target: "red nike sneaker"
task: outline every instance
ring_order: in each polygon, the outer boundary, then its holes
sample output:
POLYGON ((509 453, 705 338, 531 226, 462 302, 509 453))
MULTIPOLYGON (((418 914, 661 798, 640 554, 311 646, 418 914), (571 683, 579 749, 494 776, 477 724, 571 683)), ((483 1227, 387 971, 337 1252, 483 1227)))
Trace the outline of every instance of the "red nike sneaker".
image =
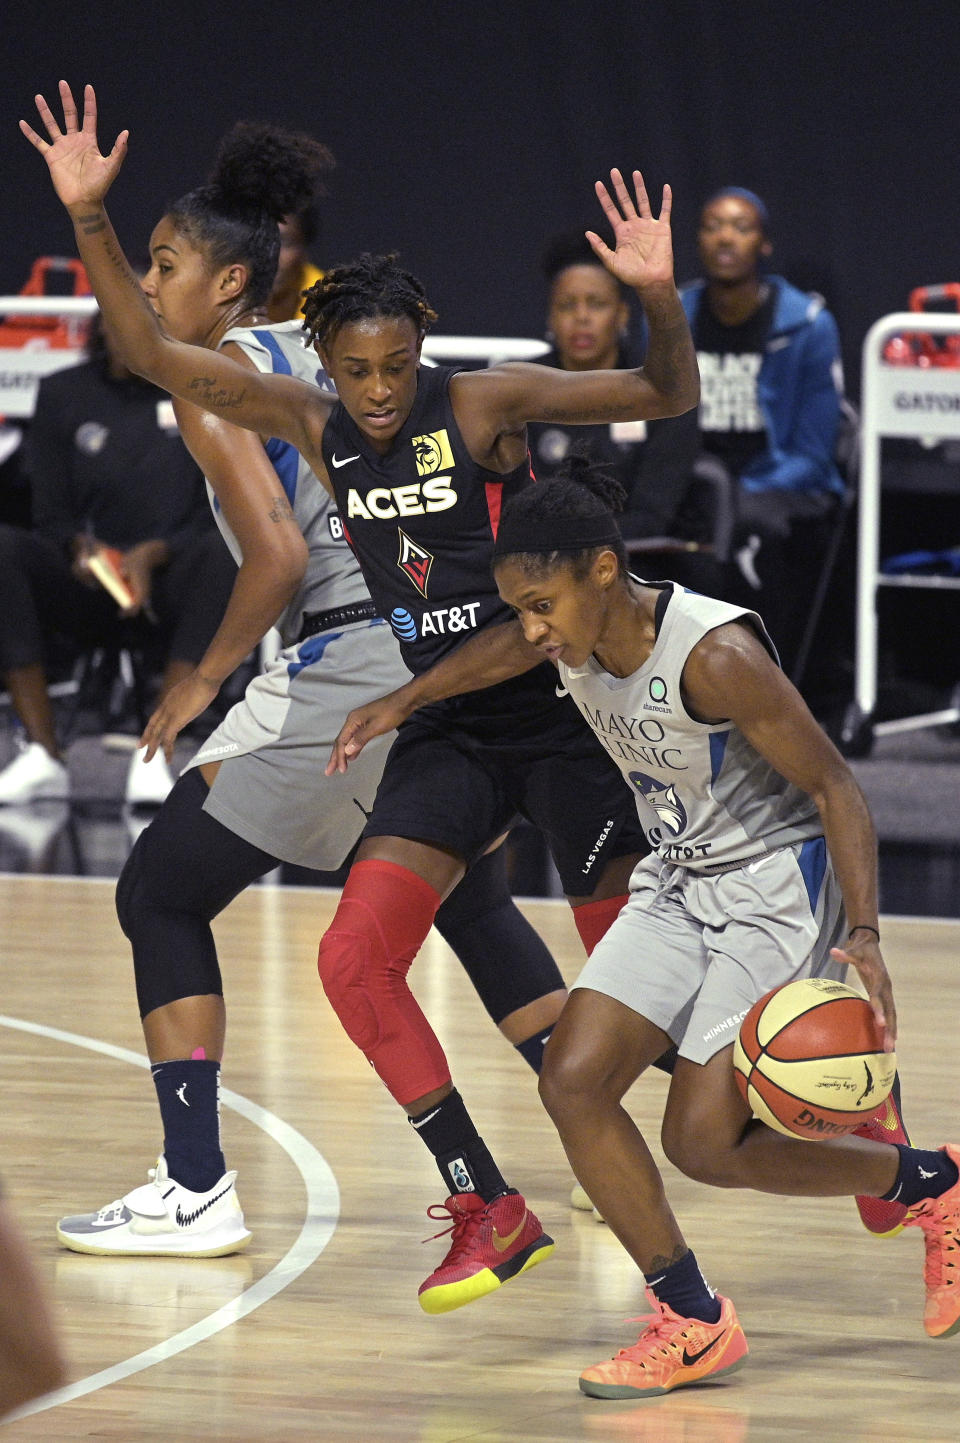
MULTIPOLYGON (((853 1135, 881 1142, 909 1145, 910 1140, 902 1119, 899 1076, 898 1072, 894 1078, 892 1089, 881 1111, 855 1129, 853 1135)), ((905 1224, 907 1209, 903 1204, 869 1196, 857 1196, 855 1200, 861 1219, 866 1229, 878 1237, 892 1237, 899 1233, 905 1224)))
POLYGON ((450 1248, 442 1263, 419 1288, 419 1302, 425 1313, 436 1314, 454 1310, 497 1289, 505 1282, 546 1259, 556 1246, 518 1192, 511 1191, 488 1203, 473 1192, 459 1193, 428 1209, 428 1217, 452 1217, 452 1226, 443 1232, 453 1232, 450 1248))

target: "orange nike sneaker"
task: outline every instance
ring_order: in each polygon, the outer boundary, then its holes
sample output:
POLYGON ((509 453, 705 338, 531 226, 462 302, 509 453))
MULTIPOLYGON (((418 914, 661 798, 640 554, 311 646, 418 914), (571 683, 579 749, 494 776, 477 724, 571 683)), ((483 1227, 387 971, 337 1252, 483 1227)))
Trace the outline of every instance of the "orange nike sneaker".
POLYGON ((589 1396, 608 1399, 644 1398, 665 1394, 675 1389, 725 1375, 740 1368, 748 1357, 748 1347, 732 1302, 717 1293, 722 1315, 716 1323, 710 1324, 698 1319, 681 1317, 647 1293, 656 1312, 634 1346, 622 1350, 611 1360, 586 1369, 580 1376, 579 1389, 589 1396))
MULTIPOLYGON (((920 1226, 924 1234, 925 1250, 924 1280, 926 1287, 924 1326, 928 1335, 937 1338, 949 1336, 960 1330, 960 1180, 939 1197, 924 1200, 908 1209, 906 1226, 920 1226)), ((960 1167, 960 1145, 946 1145, 942 1150, 960 1167)))
POLYGON ((426 1313, 438 1314, 454 1310, 497 1289, 505 1282, 546 1259, 556 1246, 518 1192, 512 1191, 488 1203, 474 1193, 459 1193, 428 1209, 428 1217, 452 1217, 452 1226, 436 1236, 452 1231, 451 1245, 442 1263, 419 1288, 419 1304, 426 1313))
MULTIPOLYGON (((899 1076, 898 1072, 894 1078, 892 1089, 881 1111, 854 1130, 853 1135, 881 1142, 909 1145, 910 1140, 902 1119, 899 1076)), ((855 1200, 863 1226, 877 1237, 892 1237, 899 1233, 905 1224, 907 1209, 902 1203, 869 1196, 857 1196, 855 1200)))

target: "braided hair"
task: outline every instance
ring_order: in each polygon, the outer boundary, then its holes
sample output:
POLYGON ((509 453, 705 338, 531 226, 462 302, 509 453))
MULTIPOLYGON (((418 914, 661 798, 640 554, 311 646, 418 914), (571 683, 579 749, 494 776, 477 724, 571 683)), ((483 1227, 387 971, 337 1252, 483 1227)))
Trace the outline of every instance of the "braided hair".
POLYGON ((210 180, 177 200, 166 210, 171 223, 205 254, 212 270, 241 261, 249 271, 246 294, 252 306, 265 305, 274 283, 280 249, 278 222, 287 214, 309 205, 315 196, 324 192, 319 178, 336 164, 330 151, 313 137, 260 122, 237 122, 222 140, 210 180))
POLYGON ((494 551, 494 565, 508 558, 526 575, 535 577, 567 565, 578 580, 586 576, 600 550, 610 550, 616 554, 620 575, 626 577, 628 570, 627 551, 616 527, 615 514, 623 510, 627 493, 608 464, 594 455, 587 442, 576 442, 553 477, 521 489, 504 507, 494 551), (610 538, 601 543, 585 540, 579 545, 577 533, 607 533, 610 538), (561 545, 557 538, 563 534, 565 538, 561 545))
POLYGON ((337 266, 326 272, 305 294, 303 328, 312 343, 323 345, 331 344, 343 326, 372 318, 409 318, 421 337, 437 319, 437 314, 431 307, 422 283, 399 265, 397 253, 375 256, 365 252, 355 262, 337 266))

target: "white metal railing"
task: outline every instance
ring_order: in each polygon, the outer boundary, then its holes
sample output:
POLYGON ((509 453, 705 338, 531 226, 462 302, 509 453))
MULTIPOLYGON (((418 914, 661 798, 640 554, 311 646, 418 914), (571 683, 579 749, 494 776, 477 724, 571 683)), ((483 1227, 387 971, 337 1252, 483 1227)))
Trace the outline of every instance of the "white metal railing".
POLYGON ((880 450, 882 437, 922 439, 960 438, 960 368, 900 366, 883 361, 883 347, 890 338, 900 333, 960 334, 960 316, 925 312, 895 312, 879 319, 868 331, 862 349, 862 417, 857 575, 855 683, 855 704, 861 719, 877 735, 960 721, 960 707, 873 724, 872 719, 877 699, 877 591, 880 586, 960 588, 959 579, 918 575, 887 576, 881 571, 879 554, 881 477, 880 450))
MULTIPOLYGON (((38 382, 44 376, 83 360, 83 352, 77 348, 49 345, 42 333, 24 344, 5 347, 0 326, 0 415, 12 418, 27 418, 33 414, 38 382)), ((436 361, 466 361, 493 364, 500 361, 534 359, 547 353, 551 347, 542 340, 508 337, 427 335, 423 348, 424 357, 436 361)), ((35 297, 18 295, 0 297, 0 316, 23 316, 85 317, 97 311, 95 297, 35 297)))

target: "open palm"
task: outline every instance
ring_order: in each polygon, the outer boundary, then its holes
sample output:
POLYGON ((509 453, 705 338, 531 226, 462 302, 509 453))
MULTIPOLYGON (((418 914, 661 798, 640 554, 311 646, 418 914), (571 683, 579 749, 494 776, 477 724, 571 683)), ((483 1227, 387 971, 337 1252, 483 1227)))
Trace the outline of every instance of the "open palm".
POLYGON ((85 86, 82 126, 78 124, 77 108, 69 85, 61 80, 59 90, 64 117, 61 129, 44 97, 38 94, 35 98, 38 112, 49 137, 48 143, 22 119, 19 123, 21 131, 46 160, 57 195, 66 208, 101 203, 120 169, 127 149, 128 131, 121 131, 109 155, 101 156, 97 138, 97 110, 94 90, 91 85, 85 86))
POLYGON ((615 248, 611 249, 595 232, 587 232, 587 237, 600 260, 623 284, 639 289, 673 282, 673 259, 670 221, 672 198, 670 186, 665 184, 660 217, 653 216, 641 173, 637 169, 632 173, 636 198, 634 203, 619 170, 613 169, 610 174, 616 201, 603 182, 596 182, 596 194, 614 233, 615 248))

